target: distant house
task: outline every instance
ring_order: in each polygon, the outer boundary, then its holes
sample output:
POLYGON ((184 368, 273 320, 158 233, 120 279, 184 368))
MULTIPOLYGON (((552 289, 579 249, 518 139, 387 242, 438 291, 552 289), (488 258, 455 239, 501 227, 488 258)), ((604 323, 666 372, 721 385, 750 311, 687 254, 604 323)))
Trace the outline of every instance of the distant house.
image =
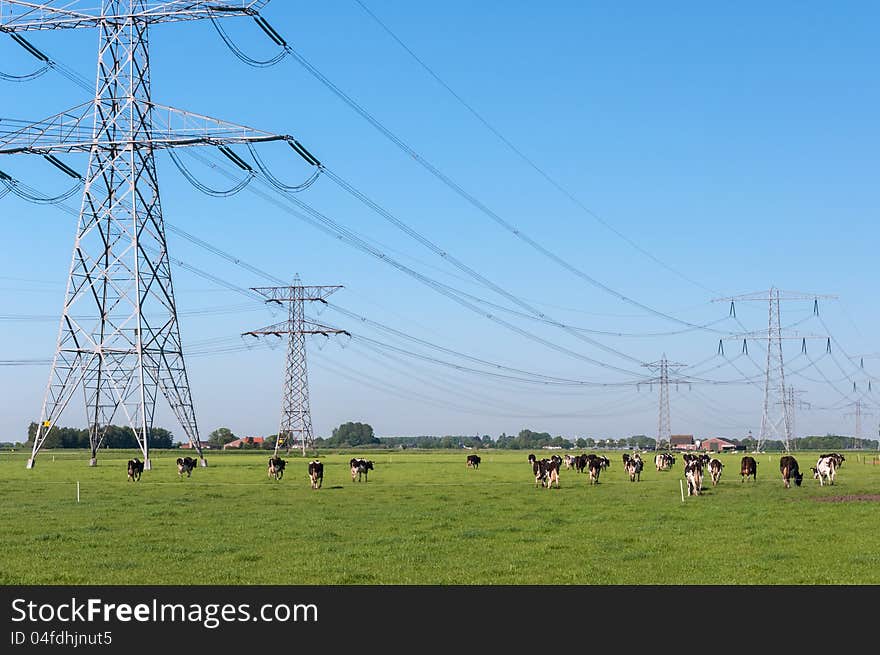
POLYGON ((736 450, 736 445, 733 443, 719 437, 712 437, 702 441, 700 447, 702 450, 714 452, 723 452, 736 450))
POLYGON ((697 449, 697 445, 694 441, 693 435, 670 435, 670 448, 677 450, 693 450, 697 449))
MULTIPOLYGON (((207 450, 212 449, 213 445, 208 442, 204 441, 200 441, 199 444, 202 450, 207 450)), ((192 449, 193 447, 192 442, 185 442, 180 444, 179 443, 179 448, 184 449, 192 449)))
POLYGON ((238 449, 245 445, 256 446, 261 446, 266 439, 263 437, 243 437, 230 442, 224 445, 222 449, 238 449))

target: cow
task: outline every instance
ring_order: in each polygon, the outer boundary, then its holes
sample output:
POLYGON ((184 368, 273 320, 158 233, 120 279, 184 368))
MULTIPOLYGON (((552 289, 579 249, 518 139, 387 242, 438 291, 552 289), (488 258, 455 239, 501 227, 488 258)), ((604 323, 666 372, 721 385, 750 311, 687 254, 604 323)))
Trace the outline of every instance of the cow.
POLYGON ((622 457, 622 461, 624 468, 625 469, 626 469, 631 458, 631 455, 628 453, 623 453, 622 457))
POLYGON ((481 460, 480 456, 473 454, 467 456, 467 462, 466 466, 469 468, 478 469, 480 464, 481 460))
POLYGON ((139 481, 144 468, 144 462, 142 462, 137 458, 128 461, 127 465, 128 479, 130 481, 139 481))
POLYGON ((837 469, 841 468, 842 465, 846 458, 842 455, 837 453, 830 453, 826 454, 820 455, 820 459, 828 457, 833 459, 835 463, 835 468, 837 469))
POLYGON ((308 472, 312 489, 321 489, 323 478, 323 463, 318 460, 309 461, 308 468, 308 472))
POLYGON ((549 460, 545 459, 542 462, 545 472, 546 486, 549 490, 555 481, 556 488, 559 489, 559 473, 561 466, 562 458, 558 456, 552 456, 549 460))
POLYGON ((268 477, 278 480, 282 479, 284 470, 286 465, 286 461, 276 455, 268 459, 268 477))
POLYGON ((373 461, 360 458, 352 458, 350 461, 350 466, 352 479, 353 483, 356 479, 359 483, 363 478, 363 481, 367 481, 368 471, 374 468, 373 461))
POLYGON ((756 472, 757 462, 752 456, 744 456, 741 461, 741 482, 745 482, 751 476, 752 481, 756 481, 756 472))
POLYGON ((566 454, 564 457, 564 461, 566 469, 569 470, 576 467, 577 456, 573 455, 566 454))
POLYGON ((687 463, 684 470, 688 488, 688 496, 695 495, 701 495, 702 487, 702 481, 703 469, 702 462, 698 459, 694 459, 687 463))
POLYGON ((672 454, 668 453, 660 453, 655 456, 655 464, 657 471, 669 470, 675 462, 675 458, 672 454))
POLYGON ((718 484, 723 467, 723 463, 719 459, 715 458, 711 458, 708 463, 708 467, 710 474, 713 487, 718 484))
POLYGON ((640 481, 640 474, 643 469, 644 464, 640 457, 638 455, 628 458, 625 466, 631 482, 636 481, 640 481))
POLYGON ((794 478, 795 483, 797 486, 801 486, 803 475, 799 470, 798 464, 795 458, 789 455, 786 455, 780 458, 780 471, 782 475, 785 488, 790 488, 791 484, 791 479, 794 478))
POLYGON ((598 484, 600 472, 610 466, 610 462, 607 457, 593 454, 587 455, 587 463, 590 479, 590 484, 598 484))
POLYGON ((587 466, 589 458, 588 454, 581 454, 575 458, 575 468, 578 473, 583 473, 587 466))
POLYGON ((542 487, 546 485, 547 477, 546 464, 547 460, 537 460, 534 454, 530 453, 527 458, 532 468, 533 473, 535 477, 535 488, 540 484, 542 487))
POLYGON ((811 467, 814 477, 820 481, 820 486, 824 486, 825 480, 833 486, 838 466, 838 459, 832 455, 823 455, 818 459, 816 467, 811 467))
POLYGON ((176 462, 179 476, 180 478, 185 473, 190 478, 192 471, 196 468, 197 460, 188 456, 183 458, 177 458, 176 462))

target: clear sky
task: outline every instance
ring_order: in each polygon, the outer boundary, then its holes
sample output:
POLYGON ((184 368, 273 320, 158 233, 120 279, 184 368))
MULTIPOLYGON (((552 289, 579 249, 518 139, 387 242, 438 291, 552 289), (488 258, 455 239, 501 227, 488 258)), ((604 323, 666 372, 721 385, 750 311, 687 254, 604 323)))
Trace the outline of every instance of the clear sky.
MULTIPOLYGON (((481 211, 437 178, 345 103, 292 56, 266 69, 246 66, 228 50, 209 21, 154 26, 150 33, 153 101, 276 133, 292 134, 333 172, 447 254, 444 258, 413 239, 325 176, 295 197, 366 240, 386 258, 367 254, 294 215, 282 197, 256 184, 229 198, 207 197, 188 184, 165 152, 157 155, 165 221, 277 279, 344 285, 330 300, 341 308, 455 353, 408 341, 327 307, 316 319, 352 332, 356 339, 310 339, 308 355, 312 416, 316 437, 347 421, 369 422, 380 436, 515 433, 524 428, 569 436, 616 437, 658 433, 658 389, 646 364, 666 356, 696 383, 673 385, 670 395, 672 432, 737 437, 760 432, 766 342, 750 341, 747 356, 735 334, 767 328, 767 302, 740 302, 729 319, 729 303, 712 300, 771 288, 837 297, 820 300, 817 318, 811 300, 782 303, 782 322, 788 334, 834 336, 830 355, 823 339, 785 341, 786 378, 806 404, 796 411, 796 434, 855 433, 854 404, 863 402, 862 436, 877 438, 880 384, 877 281, 880 73, 879 6, 871 2, 600 2, 400 2, 341 0, 311 3, 274 1, 261 13, 301 57, 485 210, 481 211), (398 268, 388 260, 478 299, 475 312, 398 268), (463 359, 457 353, 528 372, 529 383, 497 377, 503 369, 463 359), (453 258, 492 283, 493 289, 449 262, 453 258), (564 386, 535 382, 550 377, 590 383, 564 386), (387 349, 388 345, 453 364, 449 366, 387 349), (366 6, 411 52, 364 10, 366 6)), ((223 425, 242 436, 278 431, 284 348, 244 347, 240 334, 284 319, 282 314, 187 269, 193 266, 242 289, 272 283, 169 230, 167 243, 175 260, 174 281, 196 412, 203 436, 223 425)), ((55 205, 33 205, 10 194, 0 200, 0 441, 23 441, 28 423, 38 419, 55 344, 76 220, 55 205)), ((0 82, 0 117, 37 120, 90 100, 90 93, 51 70, 31 83, 0 82)), ((50 57, 94 82, 97 32, 78 30, 33 33, 27 38, 50 57)), ((0 156, 0 169, 46 194, 63 191, 69 180, 37 156, 0 156)), ((278 49, 252 21, 239 17, 223 23, 234 42, 255 59, 270 59, 278 49)), ((293 184, 309 174, 294 152, 276 144, 259 150, 278 179, 293 184)), ((181 155, 202 182, 220 188, 231 183, 203 162, 225 162, 212 147, 181 155)), ((24 74, 36 65, 8 36, 0 39, 0 73, 24 74)), ((184 436, 160 398, 156 424, 184 436)), ((59 423, 85 425, 75 402, 59 423)), ((70 155, 64 161, 82 171, 86 160, 70 155)))

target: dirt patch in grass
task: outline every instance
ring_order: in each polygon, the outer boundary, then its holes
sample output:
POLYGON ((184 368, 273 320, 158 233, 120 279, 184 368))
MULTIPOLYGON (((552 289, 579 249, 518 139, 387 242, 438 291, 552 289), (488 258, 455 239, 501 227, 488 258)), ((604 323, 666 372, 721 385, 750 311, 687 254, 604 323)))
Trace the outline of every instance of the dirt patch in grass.
POLYGON ((852 494, 850 495, 834 496, 815 498, 816 501, 821 502, 841 502, 864 501, 880 502, 880 494, 852 494))

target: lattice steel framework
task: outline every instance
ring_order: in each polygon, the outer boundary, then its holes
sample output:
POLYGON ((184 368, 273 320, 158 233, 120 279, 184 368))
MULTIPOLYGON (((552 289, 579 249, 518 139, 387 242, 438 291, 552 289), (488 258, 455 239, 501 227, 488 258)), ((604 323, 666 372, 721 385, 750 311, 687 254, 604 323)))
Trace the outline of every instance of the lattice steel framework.
POLYGON ((793 430, 792 419, 793 406, 789 398, 785 381, 785 368, 783 352, 783 341, 787 339, 795 339, 803 341, 803 351, 806 352, 806 340, 820 338, 830 341, 828 335, 784 335, 781 322, 781 302, 798 300, 803 301, 812 301, 814 305, 814 313, 818 316, 818 299, 823 298, 836 298, 836 296, 783 292, 773 286, 767 291, 733 297, 714 299, 731 303, 731 315, 735 316, 734 303, 738 301, 760 301, 768 303, 768 325, 766 336, 749 333, 727 337, 729 339, 743 339, 743 351, 747 353, 747 340, 752 339, 766 340, 766 359, 761 428, 756 447, 758 451, 762 450, 767 439, 774 438, 782 441, 786 452, 791 452, 793 430))
POLYGON ((294 443, 299 442, 304 456, 313 442, 313 437, 309 395, 306 353, 306 335, 319 334, 328 338, 332 334, 345 334, 351 336, 347 331, 323 325, 305 317, 305 302, 326 302, 325 298, 343 287, 339 286, 302 286, 297 275, 292 286, 251 288, 265 297, 267 302, 288 303, 288 321, 242 334, 257 337, 269 335, 280 337, 288 335, 287 354, 283 386, 280 424, 274 451, 276 456, 283 445, 289 454, 294 443))
POLYGON ((160 2, 145 0, 104 0, 98 9, 77 9, 75 4, 36 3, 2 0, 0 4, 0 32, 11 34, 36 30, 96 28, 100 31, 95 100, 14 131, 0 131, 0 154, 30 153, 53 157, 57 153, 84 152, 90 154, 55 355, 28 468, 32 466, 50 431, 79 387, 83 390, 90 431, 91 465, 95 463, 107 427, 120 409, 134 433, 148 470, 150 433, 159 391, 164 396, 205 467, 183 352, 162 215, 154 152, 159 149, 198 145, 222 145, 291 139, 153 103, 150 88, 149 27, 157 23, 254 15, 267 2, 160 2))
MULTIPOLYGON (((662 358, 658 362, 648 363, 642 365, 657 371, 659 375, 646 381, 650 383, 659 383, 659 402, 657 448, 661 448, 662 443, 668 447, 671 446, 671 419, 669 395, 669 387, 670 381, 669 372, 670 366, 674 369, 687 365, 668 361, 664 352, 662 358)), ((672 379, 672 383, 688 382, 684 379, 672 379)))

